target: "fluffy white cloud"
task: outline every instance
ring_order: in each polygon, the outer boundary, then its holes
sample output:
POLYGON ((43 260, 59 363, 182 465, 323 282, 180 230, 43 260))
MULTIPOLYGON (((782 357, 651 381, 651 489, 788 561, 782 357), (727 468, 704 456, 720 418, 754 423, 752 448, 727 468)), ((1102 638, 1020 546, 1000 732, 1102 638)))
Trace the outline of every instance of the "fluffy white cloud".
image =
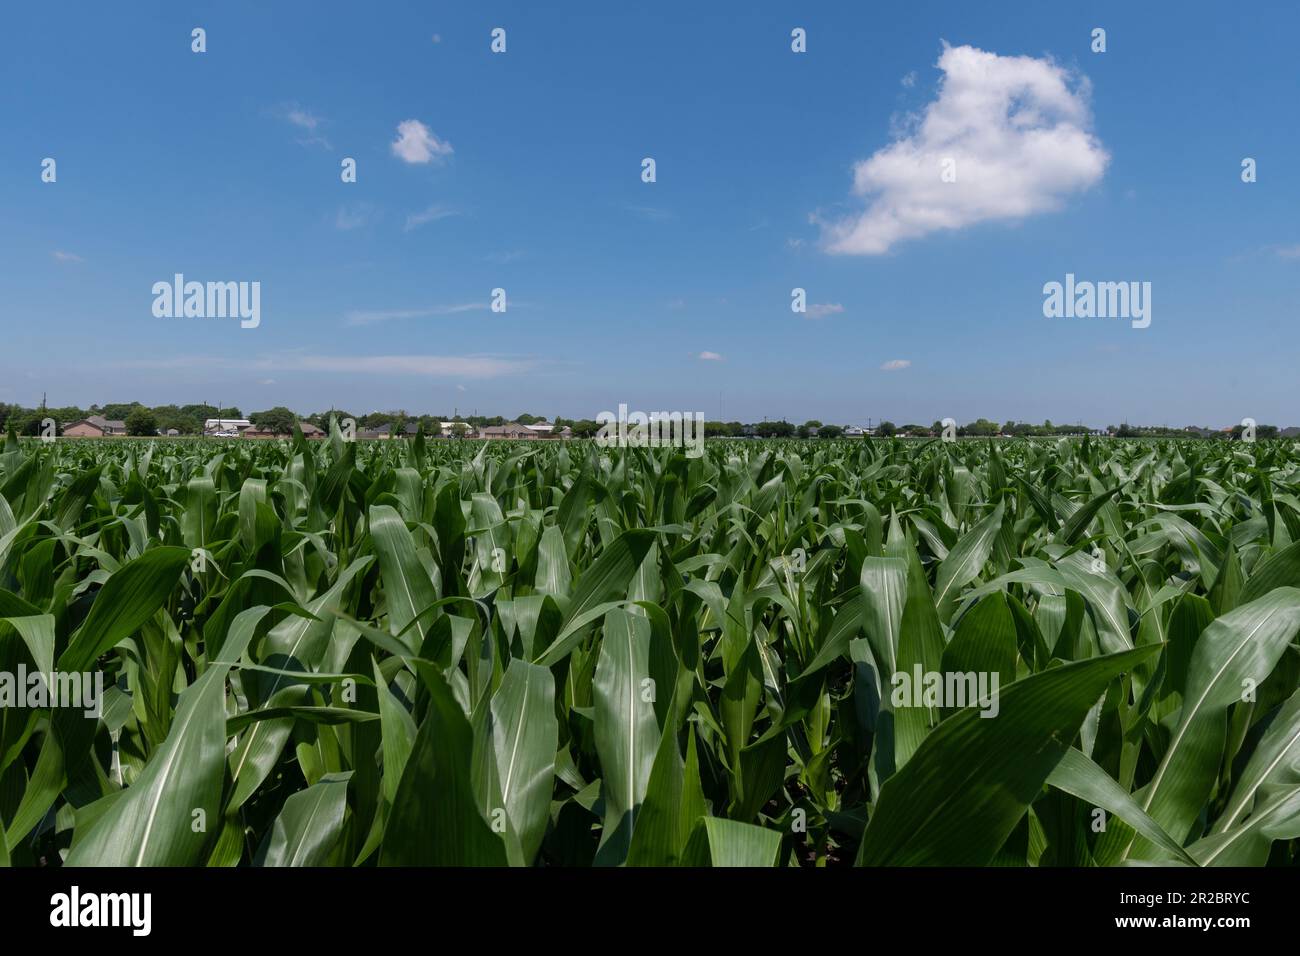
POLYGON ((884 371, 895 371, 905 369, 911 366, 911 361, 904 359, 894 359, 884 363, 879 367, 884 371))
POLYGON ((450 144, 438 138, 428 126, 418 120, 403 120, 397 127, 397 137, 391 145, 393 153, 405 162, 415 164, 424 164, 451 154, 454 150, 450 144))
POLYGON ((714 361, 722 361, 723 357, 721 354, 710 351, 701 351, 698 356, 699 360, 714 361))
POLYGON ((67 263, 80 263, 84 261, 81 257, 75 254, 61 250, 56 250, 52 252, 52 257, 57 261, 67 263))
POLYGON ((823 245, 832 254, 883 255, 897 243, 941 230, 952 230, 991 220, 1013 220, 1059 209, 1068 196, 1099 182, 1111 157, 1091 130, 1088 81, 1046 59, 999 55, 968 46, 945 46, 936 66, 944 73, 937 98, 907 124, 911 132, 855 165, 853 192, 866 200, 866 210, 845 220, 823 224, 823 245), (945 166, 955 172, 955 181, 944 181, 945 166))

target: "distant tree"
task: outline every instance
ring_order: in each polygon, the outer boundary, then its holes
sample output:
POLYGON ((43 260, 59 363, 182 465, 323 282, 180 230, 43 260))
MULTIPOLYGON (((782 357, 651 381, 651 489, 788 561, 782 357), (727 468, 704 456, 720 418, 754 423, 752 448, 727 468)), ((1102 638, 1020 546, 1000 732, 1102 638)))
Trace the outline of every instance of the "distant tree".
POLYGON ((830 439, 833 438, 839 438, 843 436, 844 430, 843 426, 833 425, 824 425, 820 427, 818 437, 830 439))
POLYGON ((897 431, 897 426, 891 421, 886 420, 880 422, 877 428, 877 434, 882 437, 891 437, 895 435, 897 431))
POLYGON ((780 421, 767 421, 756 424, 756 434, 763 438, 790 437, 795 433, 795 425, 781 419, 780 421))
POLYGON ((987 437, 995 436, 998 432, 998 425, 995 423, 983 418, 979 418, 974 422, 968 424, 959 429, 959 434, 964 436, 987 437))
POLYGON ((142 406, 138 406, 129 413, 125 419, 126 433, 131 436, 152 436, 157 434, 158 426, 156 417, 153 411, 142 406))
POLYGON ((1116 430, 1116 436, 1122 438, 1127 438, 1138 437, 1140 433, 1136 428, 1125 422, 1116 430))
POLYGON ((287 407, 278 406, 268 410, 250 413, 249 420, 260 430, 283 435, 291 434, 298 420, 297 415, 287 407))

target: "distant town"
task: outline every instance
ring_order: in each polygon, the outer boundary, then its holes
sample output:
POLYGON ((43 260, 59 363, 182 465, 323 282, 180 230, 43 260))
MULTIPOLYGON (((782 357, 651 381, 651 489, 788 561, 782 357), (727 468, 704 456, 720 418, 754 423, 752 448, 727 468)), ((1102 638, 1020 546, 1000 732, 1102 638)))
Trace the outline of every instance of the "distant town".
MULTIPOLYGON (((0 403, 0 430, 35 436, 53 431, 57 436, 83 438, 143 437, 284 438, 292 436, 296 427, 308 440, 326 437, 332 417, 342 425, 349 421, 355 438, 370 440, 414 437, 525 440, 550 440, 595 437, 601 426, 596 420, 519 414, 514 417, 467 415, 412 415, 402 410, 358 414, 337 408, 303 416, 283 406, 245 415, 239 408, 204 404, 148 406, 139 403, 32 408, 0 403)), ((782 419, 747 423, 706 421, 703 429, 707 437, 788 438, 943 437, 945 433, 958 437, 1037 437, 1090 435, 1101 437, 1167 437, 1215 439, 1300 437, 1300 427, 1241 423, 1221 427, 1118 424, 1099 428, 1078 424, 1031 423, 1016 421, 996 422, 982 418, 961 425, 950 419, 925 425, 869 419, 867 424, 833 424, 811 419, 799 425, 782 419)))

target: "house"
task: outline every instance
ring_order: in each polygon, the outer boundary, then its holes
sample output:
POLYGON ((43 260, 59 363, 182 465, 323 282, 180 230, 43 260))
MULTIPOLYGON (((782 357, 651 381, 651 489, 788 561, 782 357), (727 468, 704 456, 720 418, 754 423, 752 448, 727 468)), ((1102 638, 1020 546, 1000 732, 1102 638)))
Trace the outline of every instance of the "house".
POLYGON ((391 423, 387 423, 372 429, 364 429, 359 432, 357 437, 372 440, 387 440, 394 437, 403 438, 413 438, 419 431, 418 422, 409 422, 395 430, 391 423))
POLYGON ((481 439, 536 440, 541 437, 538 433, 516 422, 511 422, 504 425, 483 427, 478 430, 477 437, 481 439))
POLYGON ((108 420, 100 416, 90 416, 89 418, 78 421, 64 428, 63 433, 64 437, 98 437, 121 436, 126 434, 125 421, 108 420))
MULTIPOLYGON (((257 426, 253 426, 240 432, 240 437, 249 438, 286 438, 291 437, 291 432, 277 432, 257 426)), ((319 439, 324 437, 324 431, 312 423, 299 421, 298 426, 306 439, 319 439)))
POLYGON ((544 419, 543 420, 523 426, 536 433, 541 437, 550 437, 556 427, 544 419))
POLYGON ((208 419, 204 421, 203 432, 205 436, 226 437, 236 437, 244 431, 252 427, 251 421, 244 419, 208 419))
POLYGON ((845 437, 864 437, 866 431, 859 426, 846 426, 843 433, 845 437))

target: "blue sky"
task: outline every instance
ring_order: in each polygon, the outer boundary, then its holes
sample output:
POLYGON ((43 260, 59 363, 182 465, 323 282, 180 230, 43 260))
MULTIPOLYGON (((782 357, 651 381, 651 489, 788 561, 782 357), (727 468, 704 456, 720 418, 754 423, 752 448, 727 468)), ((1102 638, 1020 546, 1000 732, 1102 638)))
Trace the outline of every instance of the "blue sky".
POLYGON ((886 9, 860 4, 377 4, 234 3, 30 4, 5 10, 0 46, 0 401, 61 404, 132 401, 330 408, 592 417, 604 409, 704 411, 709 418, 929 422, 946 416, 1188 424, 1297 423, 1294 321, 1300 301, 1300 139, 1295 7, 1259 3, 1246 16, 1195 2, 1147 10, 1128 5, 910 3, 886 9), (155 318, 151 286, 180 272, 189 280, 261 282, 261 325, 243 330, 235 319, 155 318), (1044 318, 1042 286, 1071 274, 1094 281, 1151 282, 1153 322, 1044 318), (984 88, 986 62, 1011 81, 1012 109, 1043 107, 1016 85, 1022 75, 1059 80, 1067 94, 1040 117, 1005 118, 984 88), (932 169, 932 148, 962 152, 951 193, 936 193, 890 157, 932 169), (963 80, 939 67, 946 47, 981 59, 963 80), (879 223, 900 212, 918 235, 881 241, 879 223), (854 193, 855 168, 876 156, 882 174, 854 193), (936 145, 923 122, 970 127, 936 145), (1035 125, 1051 127, 1046 153, 1026 148, 1035 125), (793 287, 807 289, 810 314, 791 313, 793 287), (207 30, 207 53, 191 53, 191 28, 207 30), (340 182, 342 158, 356 158, 358 182, 340 182), (1258 182, 1241 182, 1242 157, 1257 159, 1258 182), (41 183, 42 158, 57 159, 57 183, 41 183), (792 28, 807 29, 807 53, 791 52, 792 28), (1092 28, 1106 28, 1107 52, 1090 52, 1092 28), (489 51, 492 28, 506 29, 506 53, 489 51), (506 313, 486 308, 495 287, 506 289, 506 313), (655 157, 657 182, 641 182, 641 159, 655 157), (853 249, 835 238, 865 222, 853 249), (399 123, 418 131, 398 155, 399 123), (975 182, 961 180, 969 150, 975 182))

